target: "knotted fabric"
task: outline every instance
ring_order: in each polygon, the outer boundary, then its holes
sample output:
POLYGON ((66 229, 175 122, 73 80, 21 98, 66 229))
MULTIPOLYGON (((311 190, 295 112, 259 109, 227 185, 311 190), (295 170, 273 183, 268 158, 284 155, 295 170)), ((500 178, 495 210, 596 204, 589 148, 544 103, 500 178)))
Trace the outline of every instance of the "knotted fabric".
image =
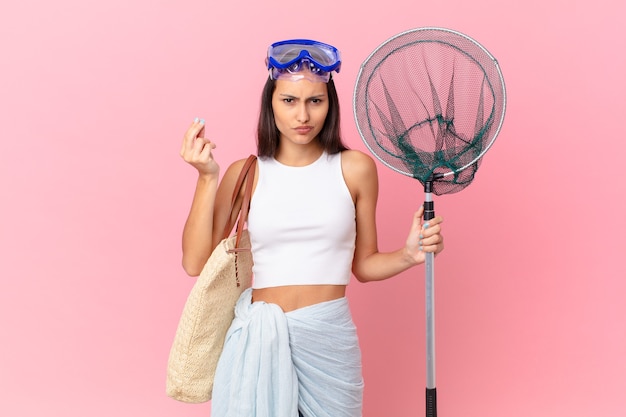
POLYGON ((361 357, 356 330, 351 317, 347 299, 342 298, 309 306, 286 313, 277 305, 263 302, 251 302, 252 289, 243 292, 235 308, 235 318, 227 334, 223 351, 217 366, 213 392, 211 417, 297 417, 299 410, 304 417, 361 417, 363 383, 361 371, 361 357))

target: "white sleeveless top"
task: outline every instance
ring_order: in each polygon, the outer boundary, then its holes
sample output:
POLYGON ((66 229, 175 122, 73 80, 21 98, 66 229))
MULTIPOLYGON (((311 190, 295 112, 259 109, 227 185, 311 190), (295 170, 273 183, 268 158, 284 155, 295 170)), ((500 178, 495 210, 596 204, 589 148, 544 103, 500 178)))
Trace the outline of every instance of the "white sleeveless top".
POLYGON ((253 260, 253 288, 263 288, 290 285, 348 285, 351 275, 351 268, 355 247, 356 229, 355 206, 343 177, 341 166, 341 154, 328 155, 324 152, 320 158, 308 166, 300 167, 285 166, 272 158, 258 158, 258 182, 250 204, 248 224, 253 260))

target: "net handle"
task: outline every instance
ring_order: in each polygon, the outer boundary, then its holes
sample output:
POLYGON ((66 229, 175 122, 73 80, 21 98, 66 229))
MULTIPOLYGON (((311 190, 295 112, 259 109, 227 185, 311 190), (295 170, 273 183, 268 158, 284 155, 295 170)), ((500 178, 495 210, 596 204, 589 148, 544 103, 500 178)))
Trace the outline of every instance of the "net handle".
MULTIPOLYGON (((426 417, 436 417, 437 413, 436 402, 435 350, 435 293, 434 270, 434 254, 428 251, 425 255, 425 299, 426 337, 425 336, 426 345, 426 417)), ((425 193, 423 218, 424 222, 431 220, 435 217, 434 202, 432 198, 432 179, 426 182, 424 189, 425 193)))

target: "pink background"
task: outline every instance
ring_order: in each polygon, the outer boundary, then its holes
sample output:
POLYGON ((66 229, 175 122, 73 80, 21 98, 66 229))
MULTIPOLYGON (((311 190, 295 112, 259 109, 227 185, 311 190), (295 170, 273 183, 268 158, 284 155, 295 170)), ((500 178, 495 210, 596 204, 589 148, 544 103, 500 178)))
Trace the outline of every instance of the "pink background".
MULTIPOLYGON (((165 365, 180 311, 194 279, 187 278, 180 265, 180 236, 194 186, 195 174, 177 155, 182 134, 195 116, 207 118, 209 135, 220 145, 216 154, 223 166, 254 151, 254 132, 262 83, 264 51, 270 42, 291 37, 309 37, 333 43, 342 50, 345 63, 336 81, 343 106, 343 132, 351 148, 365 150, 352 118, 352 92, 360 63, 384 40, 405 30, 423 26, 441 26, 461 31, 480 41, 496 56, 504 71, 509 99, 505 126, 470 187, 461 193, 437 198, 437 212, 445 216, 446 251, 437 260, 437 383, 441 416, 623 416, 626 412, 626 269, 624 265, 624 110, 626 59, 625 5, 623 1, 457 0, 423 2, 409 0, 322 2, 64 0, 5 2, 0 8, 0 329, 0 416, 209 416, 210 405, 184 405, 164 396, 165 365)), ((366 385, 364 417, 423 415, 424 363, 423 268, 416 268, 389 282, 350 286, 349 295, 362 342, 366 385)), ((411 214, 423 197, 420 184, 380 166, 379 228, 381 249, 395 249, 403 242, 411 214)))

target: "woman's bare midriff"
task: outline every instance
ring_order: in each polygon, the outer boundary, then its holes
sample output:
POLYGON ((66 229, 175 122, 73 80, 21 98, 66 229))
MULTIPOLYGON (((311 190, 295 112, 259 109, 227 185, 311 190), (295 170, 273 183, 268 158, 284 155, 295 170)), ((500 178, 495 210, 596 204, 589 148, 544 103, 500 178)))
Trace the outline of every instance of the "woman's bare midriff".
POLYGON ((300 285, 298 286, 285 286, 257 289, 253 289, 252 297, 252 301, 262 301, 280 306, 284 312, 287 312, 312 305, 341 298, 345 296, 346 286, 342 285, 300 285))

